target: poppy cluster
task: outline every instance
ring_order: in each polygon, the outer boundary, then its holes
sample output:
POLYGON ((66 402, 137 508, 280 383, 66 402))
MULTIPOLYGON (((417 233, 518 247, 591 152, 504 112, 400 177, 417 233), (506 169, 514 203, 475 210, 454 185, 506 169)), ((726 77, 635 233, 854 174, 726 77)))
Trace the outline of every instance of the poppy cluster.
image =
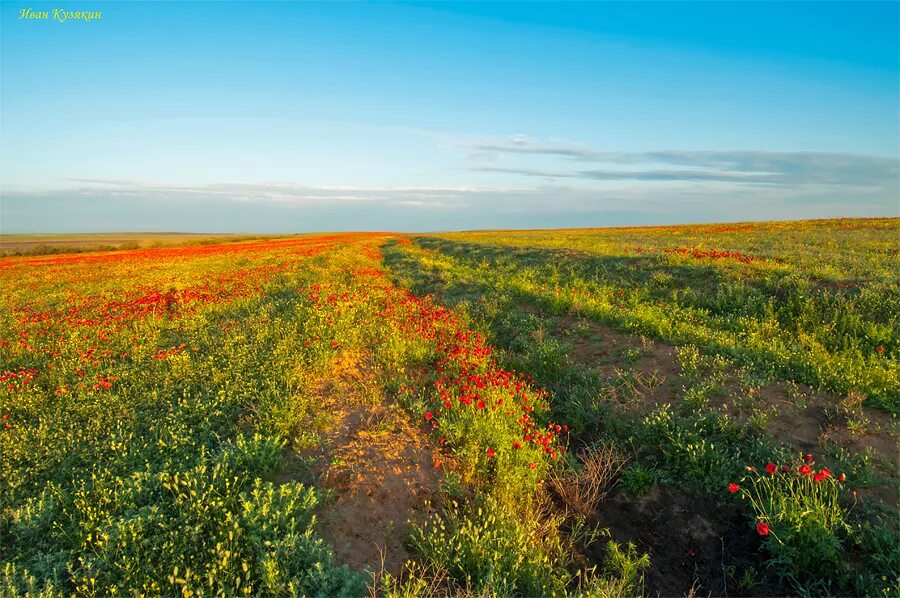
POLYGON ((38 375, 38 370, 32 368, 26 369, 23 368, 17 371, 8 371, 0 372, 0 383, 6 382, 6 388, 11 391, 22 391, 29 387, 38 375))
MULTIPOLYGON (((426 424, 438 430, 442 418, 462 416, 463 411, 486 418, 501 418, 520 429, 519 436, 510 444, 513 452, 530 447, 556 460, 565 449, 558 437, 568 431, 567 426, 551 422, 544 424, 535 420, 535 409, 546 411, 548 393, 537 386, 530 376, 500 368, 493 356, 494 351, 482 333, 467 329, 452 311, 440 305, 429 295, 417 296, 406 290, 384 286, 390 298, 377 314, 403 335, 409 335, 433 343, 435 359, 428 370, 417 378, 429 392, 429 404, 424 416, 426 424)), ((490 460, 502 447, 487 446, 484 453, 490 460)), ((405 386, 400 391, 414 393, 416 389, 405 386)))
POLYGON ((682 256, 687 256, 698 259, 707 259, 722 260, 720 259, 732 260, 747 264, 753 263, 759 261, 759 258, 735 251, 725 250, 694 248, 680 247, 668 248, 664 249, 664 253, 682 256))
MULTIPOLYGON (((815 460, 811 454, 807 454, 803 459, 807 462, 797 467, 797 473, 801 476, 808 477, 812 476, 813 480, 818 483, 832 477, 832 472, 827 467, 822 467, 817 473, 810 464, 815 460)), ((793 470, 790 466, 784 465, 780 467, 774 463, 770 462, 765 466, 766 473, 773 476, 780 473, 789 473, 793 470)), ((741 487, 739 484, 733 482, 728 485, 729 492, 733 494, 739 491, 741 487)), ((846 474, 842 473, 837 478, 838 481, 845 482, 847 478, 846 474)), ((754 472, 756 468, 748 467, 748 471, 754 472)))
MULTIPOLYGON (((769 504, 768 500, 760 498, 761 494, 772 496, 776 493, 782 492, 799 496, 818 496, 816 487, 827 479, 833 478, 832 472, 826 466, 817 470, 812 466, 815 460, 812 454, 804 454, 800 460, 800 465, 784 465, 780 466, 773 462, 768 462, 764 468, 765 474, 757 474, 756 468, 748 466, 747 471, 756 476, 749 478, 751 485, 749 490, 742 487, 739 483, 732 482, 727 485, 729 493, 734 494, 741 492, 751 503, 760 514, 765 515, 765 510, 760 508, 764 504, 769 504), (796 480, 812 480, 808 482, 797 484, 796 480), (792 478, 783 476, 794 476, 791 482, 792 478)), ((766 536, 770 534, 770 526, 765 517, 756 522, 756 531, 761 536, 766 536)), ((847 480, 847 476, 843 472, 834 479, 842 483, 847 480)))
MULTIPOLYGON (((0 360, 25 366, 0 372, 0 389, 18 393, 32 388, 59 396, 75 392, 113 389, 117 367, 148 358, 162 362, 186 350, 186 343, 150 349, 155 340, 151 331, 161 326, 183 332, 193 316, 210 305, 223 304, 262 295, 268 283, 281 274, 299 271, 306 257, 322 254, 345 237, 324 237, 189 247, 180 247, 4 260, 0 266, 0 280, 9 291, 4 295, 5 327, 0 331, 0 360)), ((220 329, 226 332, 235 327, 235 320, 225 320, 220 329)))

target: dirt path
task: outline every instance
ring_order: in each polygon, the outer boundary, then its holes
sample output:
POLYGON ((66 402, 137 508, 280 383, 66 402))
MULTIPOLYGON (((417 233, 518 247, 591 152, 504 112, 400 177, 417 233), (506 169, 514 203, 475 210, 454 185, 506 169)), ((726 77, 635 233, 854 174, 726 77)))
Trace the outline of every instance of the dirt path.
POLYGON ((370 362, 365 356, 345 354, 312 390, 328 419, 323 428, 323 442, 314 449, 289 455, 288 466, 277 476, 280 481, 298 480, 331 490, 336 494, 320 515, 320 531, 333 547, 339 559, 355 569, 384 570, 393 574, 399 573, 409 556, 403 543, 411 523, 424 523, 431 511, 430 507, 437 495, 441 471, 433 466, 438 457, 424 432, 409 423, 409 416, 400 407, 382 395, 370 362))

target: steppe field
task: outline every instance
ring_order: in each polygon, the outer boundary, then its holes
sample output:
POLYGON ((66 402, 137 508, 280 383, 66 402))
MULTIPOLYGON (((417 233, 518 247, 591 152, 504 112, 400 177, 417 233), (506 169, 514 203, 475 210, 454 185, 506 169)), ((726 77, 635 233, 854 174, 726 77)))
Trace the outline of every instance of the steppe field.
POLYGON ((164 247, 3 257, 0 267, 0 596, 237 596, 781 596, 785 595, 900 596, 898 429, 900 393, 900 218, 565 230, 473 232, 428 235, 355 233, 209 242, 164 247))

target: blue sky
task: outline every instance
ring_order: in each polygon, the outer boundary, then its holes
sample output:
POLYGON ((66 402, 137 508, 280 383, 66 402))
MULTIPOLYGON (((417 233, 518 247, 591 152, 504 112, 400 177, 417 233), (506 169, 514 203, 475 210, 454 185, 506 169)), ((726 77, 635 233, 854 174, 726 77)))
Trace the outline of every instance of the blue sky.
POLYGON ((147 230, 273 232, 356 229, 407 230, 552 227, 853 216, 900 216, 900 57, 898 2, 529 3, 11 2, 3 0, 0 13, 0 229, 3 233, 147 230), (52 10, 102 11, 102 20, 54 22, 52 10), (49 20, 18 19, 23 8, 52 11, 49 20))

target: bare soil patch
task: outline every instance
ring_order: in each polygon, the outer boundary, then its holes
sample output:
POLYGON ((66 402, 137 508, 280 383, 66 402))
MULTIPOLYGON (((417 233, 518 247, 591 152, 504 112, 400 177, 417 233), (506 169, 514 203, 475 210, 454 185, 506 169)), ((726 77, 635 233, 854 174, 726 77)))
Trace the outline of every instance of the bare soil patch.
POLYGON ((328 503, 320 515, 320 531, 333 547, 339 559, 356 569, 384 570, 396 576, 409 558, 404 539, 412 523, 423 524, 433 510, 431 506, 437 496, 440 472, 433 464, 441 459, 423 431, 410 425, 406 412, 379 393, 373 369, 363 356, 345 355, 313 390, 323 410, 331 416, 323 431, 324 441, 314 449, 290 456, 288 467, 277 476, 280 481, 296 480, 315 483, 334 492, 334 499, 328 503))
MULTIPOLYGON (((777 382, 761 387, 753 400, 743 405, 729 397, 716 397, 713 402, 715 406, 738 420, 743 420, 750 416, 754 410, 764 410, 770 414, 765 428, 775 439, 793 444, 799 449, 810 452, 820 452, 826 443, 835 443, 852 453, 867 450, 895 462, 900 452, 898 430, 898 421, 888 413, 879 409, 861 406, 847 410, 845 401, 839 396, 802 385, 795 385, 794 398, 785 383, 777 382), (855 428, 851 430, 851 420, 856 422, 855 428)), ((729 395, 733 394, 738 386, 733 386, 729 395)))
POLYGON ((834 290, 847 290, 858 289, 865 285, 867 281, 863 280, 854 280, 850 279, 846 280, 839 280, 820 278, 815 278, 811 280, 817 287, 834 290))
POLYGON ((574 315, 565 315, 558 320, 554 335, 571 337, 572 348, 569 357, 574 363, 599 370, 603 375, 621 378, 622 395, 638 401, 629 401, 630 406, 642 411, 649 411, 662 404, 674 402, 676 389, 675 381, 680 373, 676 351, 673 346, 643 337, 621 332, 614 329, 574 315), (628 371, 632 376, 621 376, 628 371))
MULTIPOLYGON (((633 498, 621 493, 609 498, 598 506, 596 517, 600 525, 609 529, 614 540, 621 542, 633 541, 640 550, 650 554, 651 568, 645 572, 645 596, 684 596, 693 590, 696 596, 739 596, 743 595, 764 596, 784 595, 784 590, 763 576, 765 558, 761 551, 759 539, 736 508, 718 505, 714 499, 673 489, 654 487, 646 497, 633 498)), ((594 562, 601 562, 605 551, 602 543, 596 543, 588 552, 587 557, 594 562)))

